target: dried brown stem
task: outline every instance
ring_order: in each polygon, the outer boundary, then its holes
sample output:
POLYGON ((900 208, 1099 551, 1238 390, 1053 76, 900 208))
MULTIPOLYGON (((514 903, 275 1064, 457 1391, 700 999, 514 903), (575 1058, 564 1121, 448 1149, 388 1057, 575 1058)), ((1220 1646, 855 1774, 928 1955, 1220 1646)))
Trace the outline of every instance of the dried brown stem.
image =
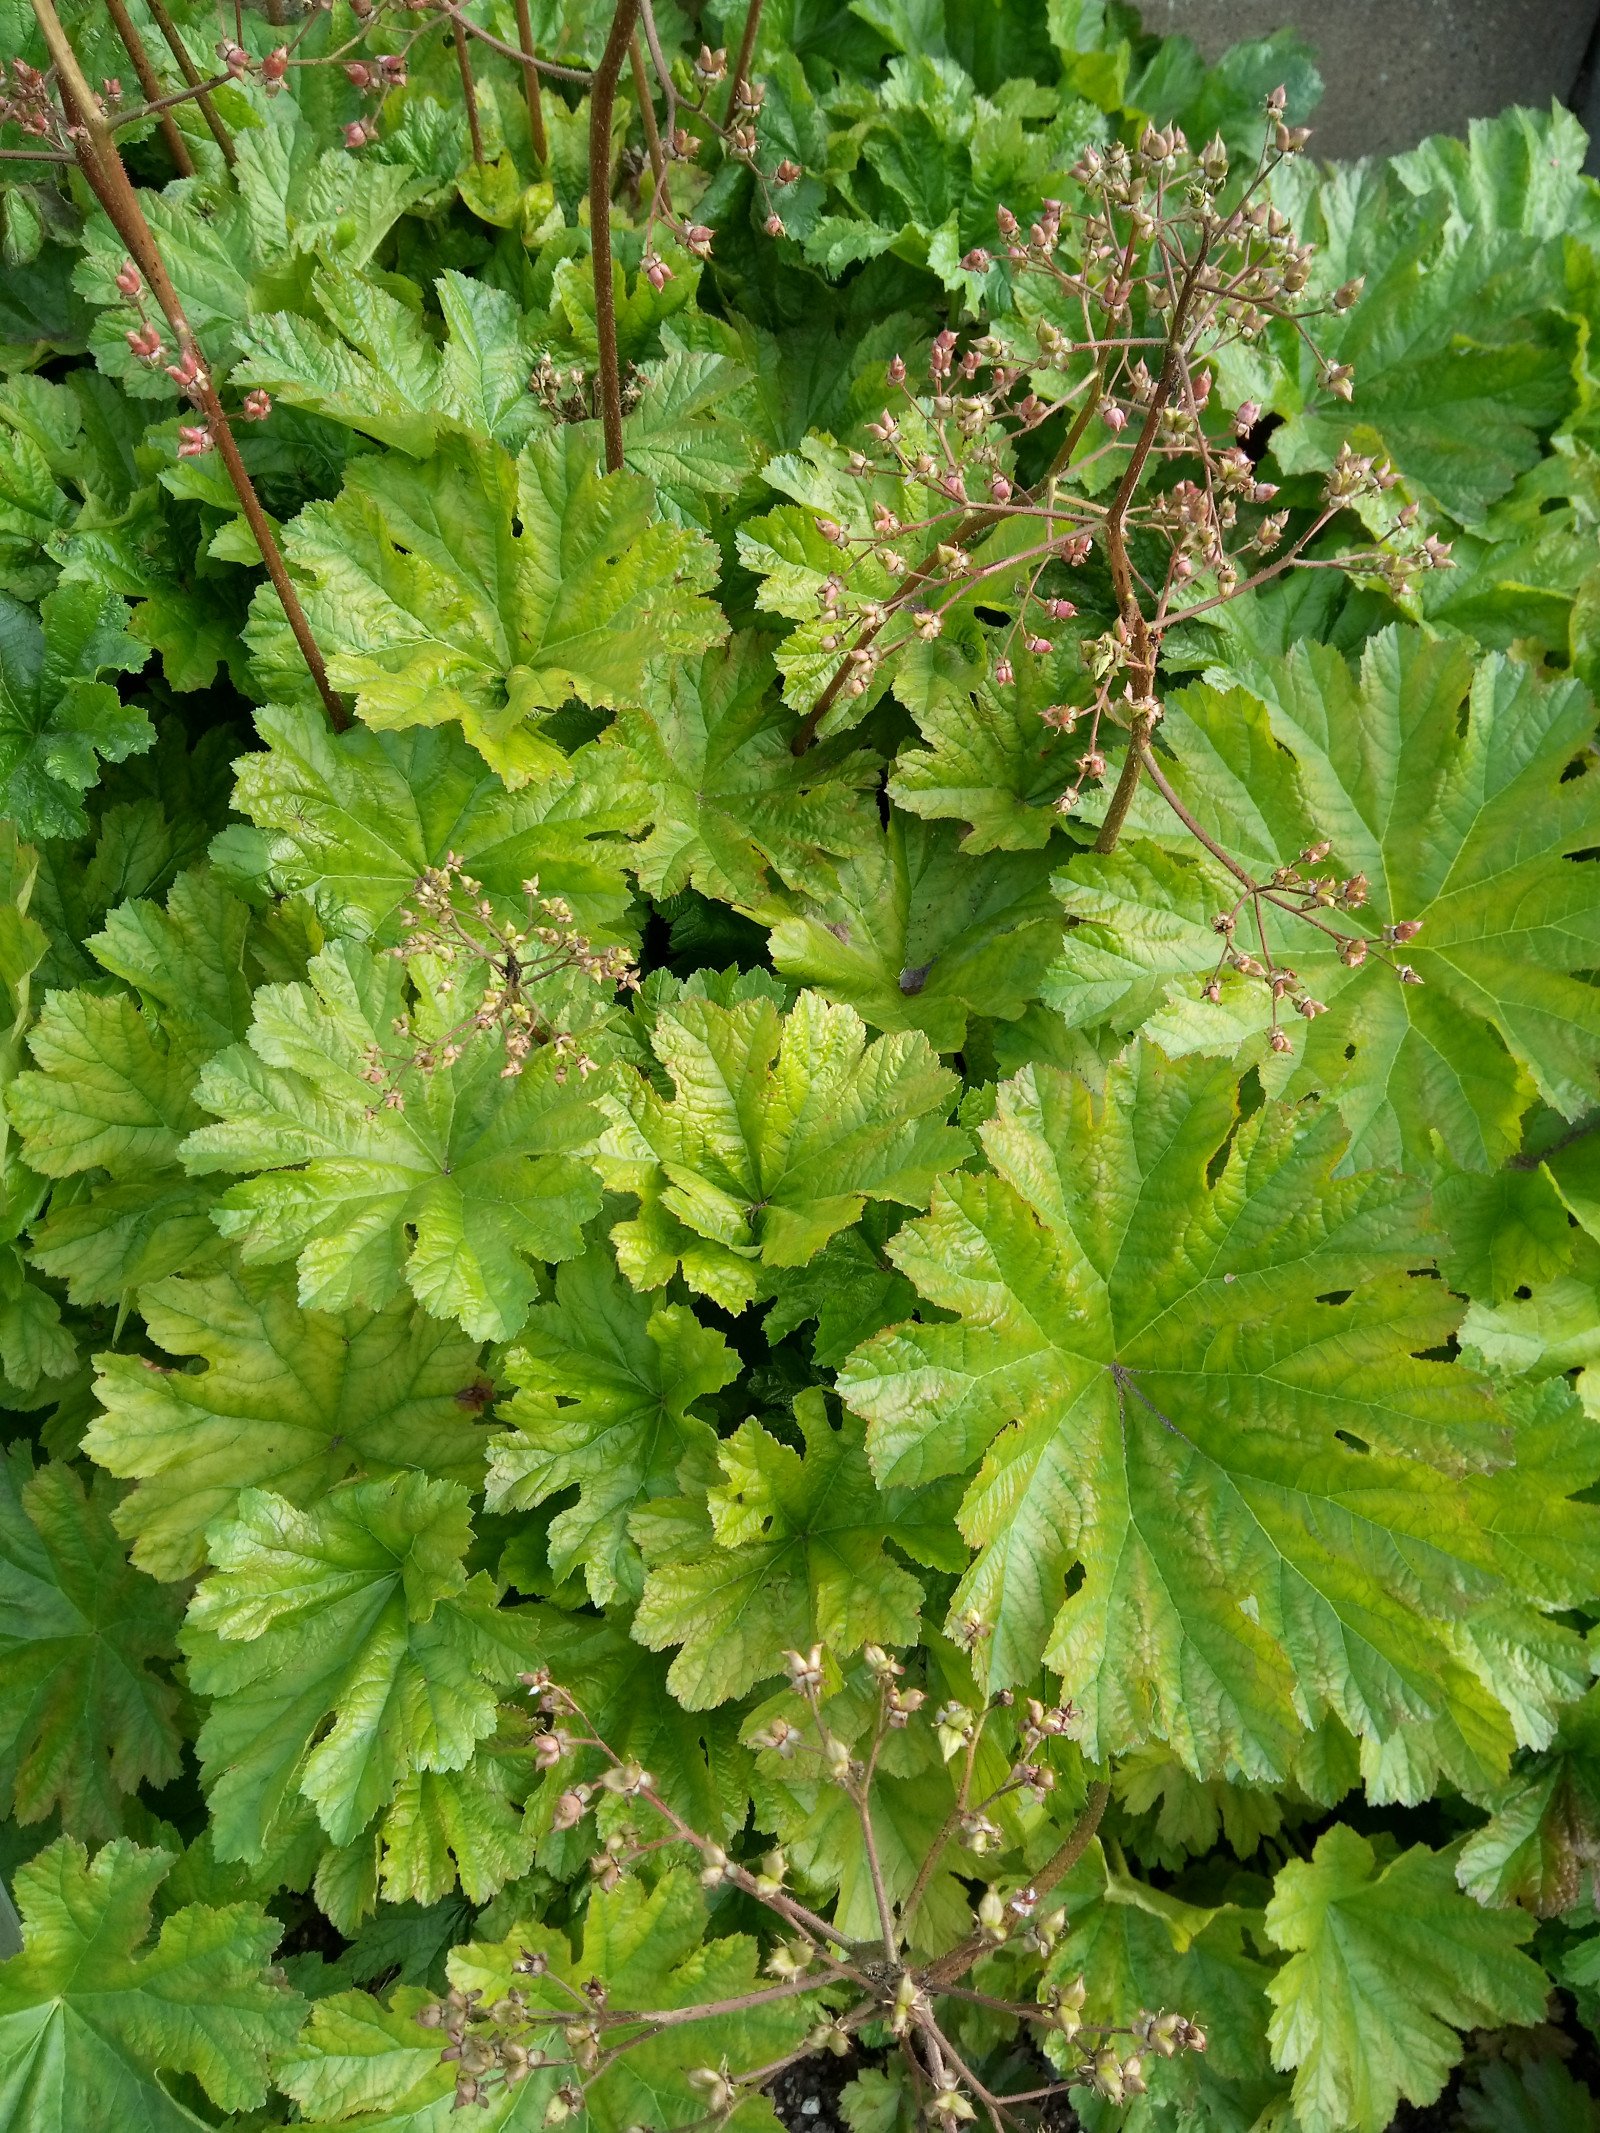
POLYGON ((177 341, 181 357, 193 360, 193 392, 282 604, 287 619, 336 731, 346 730, 350 716, 329 681, 324 661, 287 570, 274 530, 240 456, 225 411, 98 102, 84 76, 51 0, 33 0, 34 10, 52 58, 70 115, 80 168, 150 288, 177 341))
POLYGON ((232 168, 236 158, 236 151, 231 135, 217 111, 214 102, 165 5, 165 0, 146 0, 146 6, 194 97, 203 119, 226 163, 232 168))
MULTIPOLYGON (((161 83, 142 38, 123 0, 105 0, 119 37, 127 51, 144 94, 150 105, 159 105, 163 95, 161 83)), ((162 108, 159 112, 158 122, 171 159, 179 177, 193 177, 195 168, 187 146, 169 110, 162 108)))
POLYGON ((620 369, 616 331, 611 234, 611 131, 618 81, 629 50, 638 13, 638 0, 617 0, 607 40, 591 89, 589 140, 589 205, 598 356, 598 389, 607 473, 621 471, 624 456, 620 369))

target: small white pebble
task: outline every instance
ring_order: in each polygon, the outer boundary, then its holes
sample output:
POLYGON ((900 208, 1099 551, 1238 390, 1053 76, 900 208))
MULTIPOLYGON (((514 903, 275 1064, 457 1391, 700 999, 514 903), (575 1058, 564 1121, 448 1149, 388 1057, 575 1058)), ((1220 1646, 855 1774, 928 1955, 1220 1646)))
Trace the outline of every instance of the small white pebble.
POLYGON ((808 2117, 815 2117, 820 2113, 821 2103, 819 2098, 813 2096, 804 2100, 800 2106, 800 2115, 808 2117))

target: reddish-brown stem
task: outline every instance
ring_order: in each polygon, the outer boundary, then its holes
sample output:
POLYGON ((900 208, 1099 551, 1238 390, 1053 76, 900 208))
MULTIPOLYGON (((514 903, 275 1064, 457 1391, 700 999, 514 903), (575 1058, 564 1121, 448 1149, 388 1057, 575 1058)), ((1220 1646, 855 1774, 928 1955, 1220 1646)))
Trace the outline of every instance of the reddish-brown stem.
POLYGON ((1093 848, 1098 854, 1114 851, 1132 805, 1139 780, 1143 744, 1147 740, 1151 725, 1150 713, 1136 714, 1131 731, 1129 745, 1120 774, 1093 848))
POLYGON ((467 115, 474 165, 481 168, 485 161, 483 138, 477 96, 465 32, 459 15, 452 15, 452 32, 457 64, 467 115))
POLYGON ((620 369, 616 331, 611 233, 611 131, 618 81, 631 44, 639 0, 617 0, 608 37, 591 89, 589 140, 589 198, 592 262, 598 354, 598 387, 607 473, 621 471, 624 456, 620 369))
POLYGON ((209 92, 162 0, 145 0, 148 10, 169 49, 189 89, 194 92, 197 105, 217 147, 230 167, 234 164, 236 151, 231 135, 219 115, 209 92))
MULTIPOLYGON (((542 167, 548 164, 549 148, 538 68, 529 57, 522 61, 525 97, 533 152, 542 167)), ((525 54, 532 54, 533 38, 529 0, 516 0, 516 17, 519 39, 525 54)))
MULTIPOLYGON (((128 53, 146 99, 152 104, 158 104, 163 94, 160 80, 141 36, 129 13, 124 0, 106 0, 106 4, 119 37, 128 53)), ((194 176, 194 165, 186 144, 169 110, 160 109, 158 120, 169 155, 179 177, 194 176)))
MULTIPOLYGON (((1090 1785, 1086 1802, 1071 1830, 1048 1862, 1028 1884, 1037 1901, 1042 1899, 1078 1861, 1097 1831, 1110 1797, 1109 1783, 1099 1779, 1090 1785)), ((927 1986, 937 1990, 960 1979, 989 1945, 975 1934, 930 1964, 924 1974, 927 1986)))
MULTIPOLYGON (((838 667, 798 729, 791 744, 792 754, 803 755, 815 742, 820 725, 838 697, 850 672, 848 659, 838 667)), ((982 510, 969 514, 950 536, 951 543, 959 547, 991 523, 995 514, 982 510)), ((902 608, 909 596, 935 574, 935 558, 931 556, 907 576, 895 605, 902 608)), ((865 650, 876 638, 881 625, 873 625, 859 633, 853 650, 865 650)))
POLYGON ((742 90, 748 80, 760 27, 764 0, 749 0, 742 37, 733 73, 726 116, 726 123, 732 123, 737 116, 742 90))
POLYGON ((514 46, 497 37, 467 16, 461 15, 451 0, 436 0, 440 10, 454 21, 458 20, 466 35, 483 43, 490 49, 524 67, 532 67, 537 73, 585 87, 589 86, 593 78, 589 70, 573 68, 540 58, 530 50, 514 46))
MULTIPOLYGON (((1156 655, 1145 616, 1136 595, 1126 544, 1126 515, 1165 411, 1182 373, 1184 340, 1188 330, 1189 307, 1211 243, 1204 235, 1187 269, 1174 310, 1165 358, 1154 386, 1142 430, 1107 514, 1103 536, 1120 615, 1127 631, 1135 702, 1148 703, 1154 696, 1156 655)), ((1140 777, 1144 741, 1153 720, 1150 711, 1138 712, 1118 783, 1093 848, 1099 854, 1114 852, 1140 777)))
POLYGON ((636 32, 630 40, 629 55, 636 97, 639 105, 650 163, 658 200, 664 200, 666 182, 663 152, 640 40, 636 32))
POLYGON ((915 1915, 946 1848, 968 1808, 976 1761, 988 1715, 987 1708, 975 1720, 967 1745, 955 1803, 925 1854, 912 1887, 901 1909, 902 1922, 908 1923, 915 1915))
POLYGON ((1106 1780, 1096 1780, 1090 1785, 1084 1807, 1068 1834, 1051 1858, 1029 1884, 1036 1900, 1041 1901, 1076 1864, 1094 1837, 1110 1798, 1110 1786, 1106 1780))
POLYGON ((1259 887, 1249 873, 1204 831, 1170 784, 1146 741, 1134 743, 1146 773, 1160 795, 1189 832, 1237 879, 1243 883, 1253 898, 1259 887))
POLYGON ((294 634, 335 730, 345 730, 350 716, 329 681, 325 665, 288 572, 272 526, 240 456, 225 411, 99 105, 86 80, 56 12, 54 0, 33 0, 34 10, 52 58, 71 119, 80 169, 150 288, 177 341, 180 356, 193 360, 195 375, 191 392, 205 420, 294 634))
POLYGON ((1045 487, 1065 472, 1077 447, 1098 405, 1103 382, 1103 366, 1099 366, 1091 375, 1083 407, 1077 413, 1053 459, 1044 479, 1045 487))
POLYGON ((106 120, 108 129, 113 135, 147 118, 167 112, 184 103, 195 100, 202 91, 225 85, 232 78, 225 73, 213 76, 196 88, 185 87, 178 90, 169 91, 155 100, 118 111, 115 118, 106 120))

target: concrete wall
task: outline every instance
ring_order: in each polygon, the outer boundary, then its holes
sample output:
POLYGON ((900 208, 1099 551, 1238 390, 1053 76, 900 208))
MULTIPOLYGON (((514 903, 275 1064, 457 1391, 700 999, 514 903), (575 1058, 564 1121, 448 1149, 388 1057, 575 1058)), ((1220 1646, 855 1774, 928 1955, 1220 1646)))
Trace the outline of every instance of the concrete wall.
MULTIPOLYGON (((1513 102, 1547 106, 1552 98, 1571 99, 1600 11, 1600 0, 1136 0, 1147 28, 1162 32, 1182 31, 1211 58, 1229 43, 1292 24, 1316 46, 1327 92, 1315 122, 1314 152, 1329 156, 1398 151, 1434 131, 1460 132, 1471 117, 1488 115, 1513 102)), ((1583 113, 1592 130, 1600 124, 1600 108, 1583 113)))

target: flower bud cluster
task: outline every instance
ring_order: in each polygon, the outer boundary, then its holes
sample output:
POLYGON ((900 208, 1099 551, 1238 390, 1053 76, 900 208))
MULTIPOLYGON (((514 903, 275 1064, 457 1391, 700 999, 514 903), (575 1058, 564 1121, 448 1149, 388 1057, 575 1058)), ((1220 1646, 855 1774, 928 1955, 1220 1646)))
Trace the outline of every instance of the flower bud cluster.
MULTIPOLYGON (((593 420, 598 412, 598 383, 595 373, 581 363, 559 366, 546 350, 528 376, 528 387, 555 422, 566 424, 593 420)), ((648 386, 647 376, 631 363, 623 366, 620 378, 620 401, 624 415, 636 410, 648 386)), ((651 254, 647 254, 642 269, 658 289, 671 277, 670 270, 651 254)))
MULTIPOLYGON (((972 2122, 992 2101, 951 2048, 946 1995, 972 2000, 960 1981, 976 1962, 1005 1949, 1005 1968, 986 1977, 985 2007, 1044 2031, 1066 2050, 1060 2081, 1006 2101, 1026 2103, 1088 2087, 1112 2102, 1141 2095, 1147 2061, 1205 2049, 1205 2034, 1186 2016, 1147 2010, 1123 2026, 1085 2021, 1087 1981, 1042 1975, 1034 1999, 998 1999, 999 1979, 1057 1957, 1070 1927, 1066 1905, 1048 1905, 1036 1884, 996 1880, 980 1892, 968 1937, 930 1963, 916 1961, 907 1921, 952 1838, 974 1852, 1005 1847, 1007 1836, 968 1793, 984 1729, 992 1720, 1014 1730, 1018 1759, 992 1799, 1026 1788, 1038 1772, 1028 1759, 1071 1731, 1074 1706, 996 1690, 979 1711, 952 1698, 930 1714, 946 1755, 967 1748, 956 1807, 922 1863, 909 1899, 891 1903, 875 1861, 872 1787, 887 1736, 921 1712, 926 1698, 905 1686, 905 1662, 884 1646, 867 1643, 859 1669, 840 1675, 819 1644, 783 1652, 780 1671, 810 1709, 809 1728, 775 1719, 748 1737, 752 1746, 787 1754, 804 1739, 822 1774, 844 1785, 861 1823, 884 1928, 879 1942, 848 1941, 807 1906, 781 1844, 754 1856, 748 1835, 720 1840, 696 1832, 657 1792, 649 1772, 595 1738, 574 1698, 541 1668, 521 1676, 543 1722, 528 1744, 535 1768, 549 1772, 580 1750, 605 1759, 600 1775, 569 1784, 546 1809, 553 1831, 571 1830, 605 1800, 615 1803, 588 1864, 590 1886, 601 1895, 616 1888, 652 1854, 686 1845, 698 1856, 701 1883, 713 1901, 727 1888, 766 1910, 777 1927, 761 1963, 768 1983, 703 2006, 673 2001, 671 2017, 613 2004, 617 1983, 551 1974, 547 1955, 524 1947, 511 1966, 514 1983, 490 2006, 479 1992, 456 1989, 423 2007, 418 2020, 446 2035, 442 2058, 455 2068, 458 2104, 487 2104, 539 2067, 563 2076, 544 2112, 545 2125, 558 2125, 590 2106, 588 2087, 668 2020, 732 2019, 768 1998, 794 1998, 808 2010, 799 2053, 849 2058, 874 2028, 905 2045, 929 2079, 923 2103, 928 2121, 946 2133, 972 2122), (847 1710, 858 1711, 862 1671, 878 1691, 877 1724, 859 1756, 828 1728, 824 1699, 831 1678, 847 1710), (625 1802, 668 1827, 649 1839, 615 1811, 625 1802), (551 1979, 535 1999, 522 1980, 551 1979)), ((747 2072, 724 2057, 687 2068, 684 2078, 704 2105, 703 2122, 717 2125, 796 2056, 747 2072)), ((971 1618, 970 1637, 980 1642, 987 1627, 971 1618)))
POLYGON ((1292 1039, 1278 1021, 1280 1006, 1287 1006, 1309 1023, 1327 1011, 1325 1003, 1311 996, 1293 969, 1275 960, 1262 919, 1262 906, 1293 914, 1324 935, 1346 968, 1361 968, 1371 952, 1388 964, 1399 983, 1419 985, 1424 981, 1410 965, 1396 963, 1384 950, 1410 941, 1423 929, 1421 920, 1406 920, 1383 926, 1377 943, 1360 934, 1344 932, 1320 914, 1349 914, 1365 906, 1370 891, 1367 876, 1307 873, 1329 857, 1333 845, 1325 838, 1303 848, 1296 862, 1278 866, 1264 882, 1252 883, 1229 909, 1215 913, 1210 924, 1223 942, 1217 967, 1201 988, 1201 997, 1213 1005, 1221 1002, 1223 974, 1230 972, 1263 985, 1271 996, 1270 1049, 1279 1055, 1292 1050, 1292 1039), (1248 909, 1252 916, 1252 946, 1240 946, 1238 939, 1242 916, 1248 909))
MULTIPOLYGON (((56 142, 62 138, 61 116, 51 94, 48 76, 19 58, 9 60, 9 75, 6 63, 0 63, 0 124, 15 124, 24 134, 41 141, 56 142)), ((106 91, 116 90, 114 101, 120 99, 120 84, 106 83, 106 91)))
POLYGON ((501 921, 481 882, 467 874, 461 855, 449 851, 441 864, 426 869, 413 885, 411 903, 400 910, 403 939, 387 953, 408 965, 426 958, 433 976, 427 990, 435 1004, 479 989, 476 1002, 460 1020, 435 1036, 421 1032, 411 1009, 395 1017, 392 1031, 410 1050, 396 1061, 376 1041, 366 1049, 362 1079, 383 1093, 383 1107, 403 1112, 405 1100, 396 1069, 429 1075, 454 1066, 479 1036, 497 1031, 504 1055, 501 1078, 518 1079, 536 1048, 549 1047, 555 1061, 555 1080, 563 1084, 574 1067, 585 1080, 596 1065, 569 1032, 551 1023, 537 989, 560 973, 573 971, 601 987, 638 990, 639 978, 631 958, 620 944, 599 948, 573 923, 574 914, 563 897, 542 895, 537 876, 522 882, 525 924, 501 921))
MULTIPOLYGON (((1307 559, 1308 544, 1335 520, 1396 487, 1393 468, 1344 448, 1302 524, 1258 468, 1261 405, 1222 406, 1215 358, 1281 322, 1311 346, 1321 388, 1344 399, 1354 390, 1351 369, 1316 353, 1312 324, 1355 303, 1360 282, 1347 282, 1322 306, 1310 298, 1314 255, 1266 193, 1273 167, 1306 145, 1277 91, 1266 103, 1267 142, 1249 180, 1222 200, 1231 160, 1220 138, 1194 154, 1179 127, 1148 127, 1138 143, 1089 147, 1073 170, 1077 198, 1044 200, 1028 221, 1003 202, 996 210, 997 243, 968 249, 965 271, 1039 283, 1039 294, 1004 331, 939 329, 913 361, 899 354, 886 366, 887 400, 848 455, 842 503, 813 522, 839 561, 819 574, 817 644, 837 661, 822 702, 866 696, 895 650, 941 639, 955 609, 980 603, 1007 616, 989 667, 995 687, 1014 685, 1022 653, 1044 659, 1064 647, 1057 631, 1079 613, 1066 575, 1103 556, 1117 618, 1099 640, 1068 629, 1065 640, 1098 688, 1087 748, 1058 806, 1069 813, 1106 769, 1100 718, 1129 723, 1109 691, 1131 664, 1134 700, 1150 700, 1159 641, 1166 629, 1307 559), (1047 423, 1063 434, 1045 479, 1025 486, 1017 471, 1028 437, 1047 423), (1133 537, 1165 547, 1165 569, 1140 559, 1141 596, 1127 558, 1133 537)), ((1403 504, 1371 545, 1340 559, 1398 583, 1450 561, 1443 542, 1414 540, 1415 508, 1403 504)))
MULTIPOLYGON (((422 2027, 442 2031, 447 2040, 439 2057, 456 2069, 455 2107, 487 2106, 497 2092, 520 2085, 536 2068, 567 2063, 568 2051, 551 2058, 532 2039, 539 2030, 555 2028, 558 2019, 533 2008, 521 1988, 513 1986, 504 1997, 486 2006, 481 1990, 453 1988, 448 1994, 419 2008, 416 2019, 422 2027)), ((525 1953, 513 1967, 525 1975, 542 1975, 547 1967, 544 1957, 525 1953)))

